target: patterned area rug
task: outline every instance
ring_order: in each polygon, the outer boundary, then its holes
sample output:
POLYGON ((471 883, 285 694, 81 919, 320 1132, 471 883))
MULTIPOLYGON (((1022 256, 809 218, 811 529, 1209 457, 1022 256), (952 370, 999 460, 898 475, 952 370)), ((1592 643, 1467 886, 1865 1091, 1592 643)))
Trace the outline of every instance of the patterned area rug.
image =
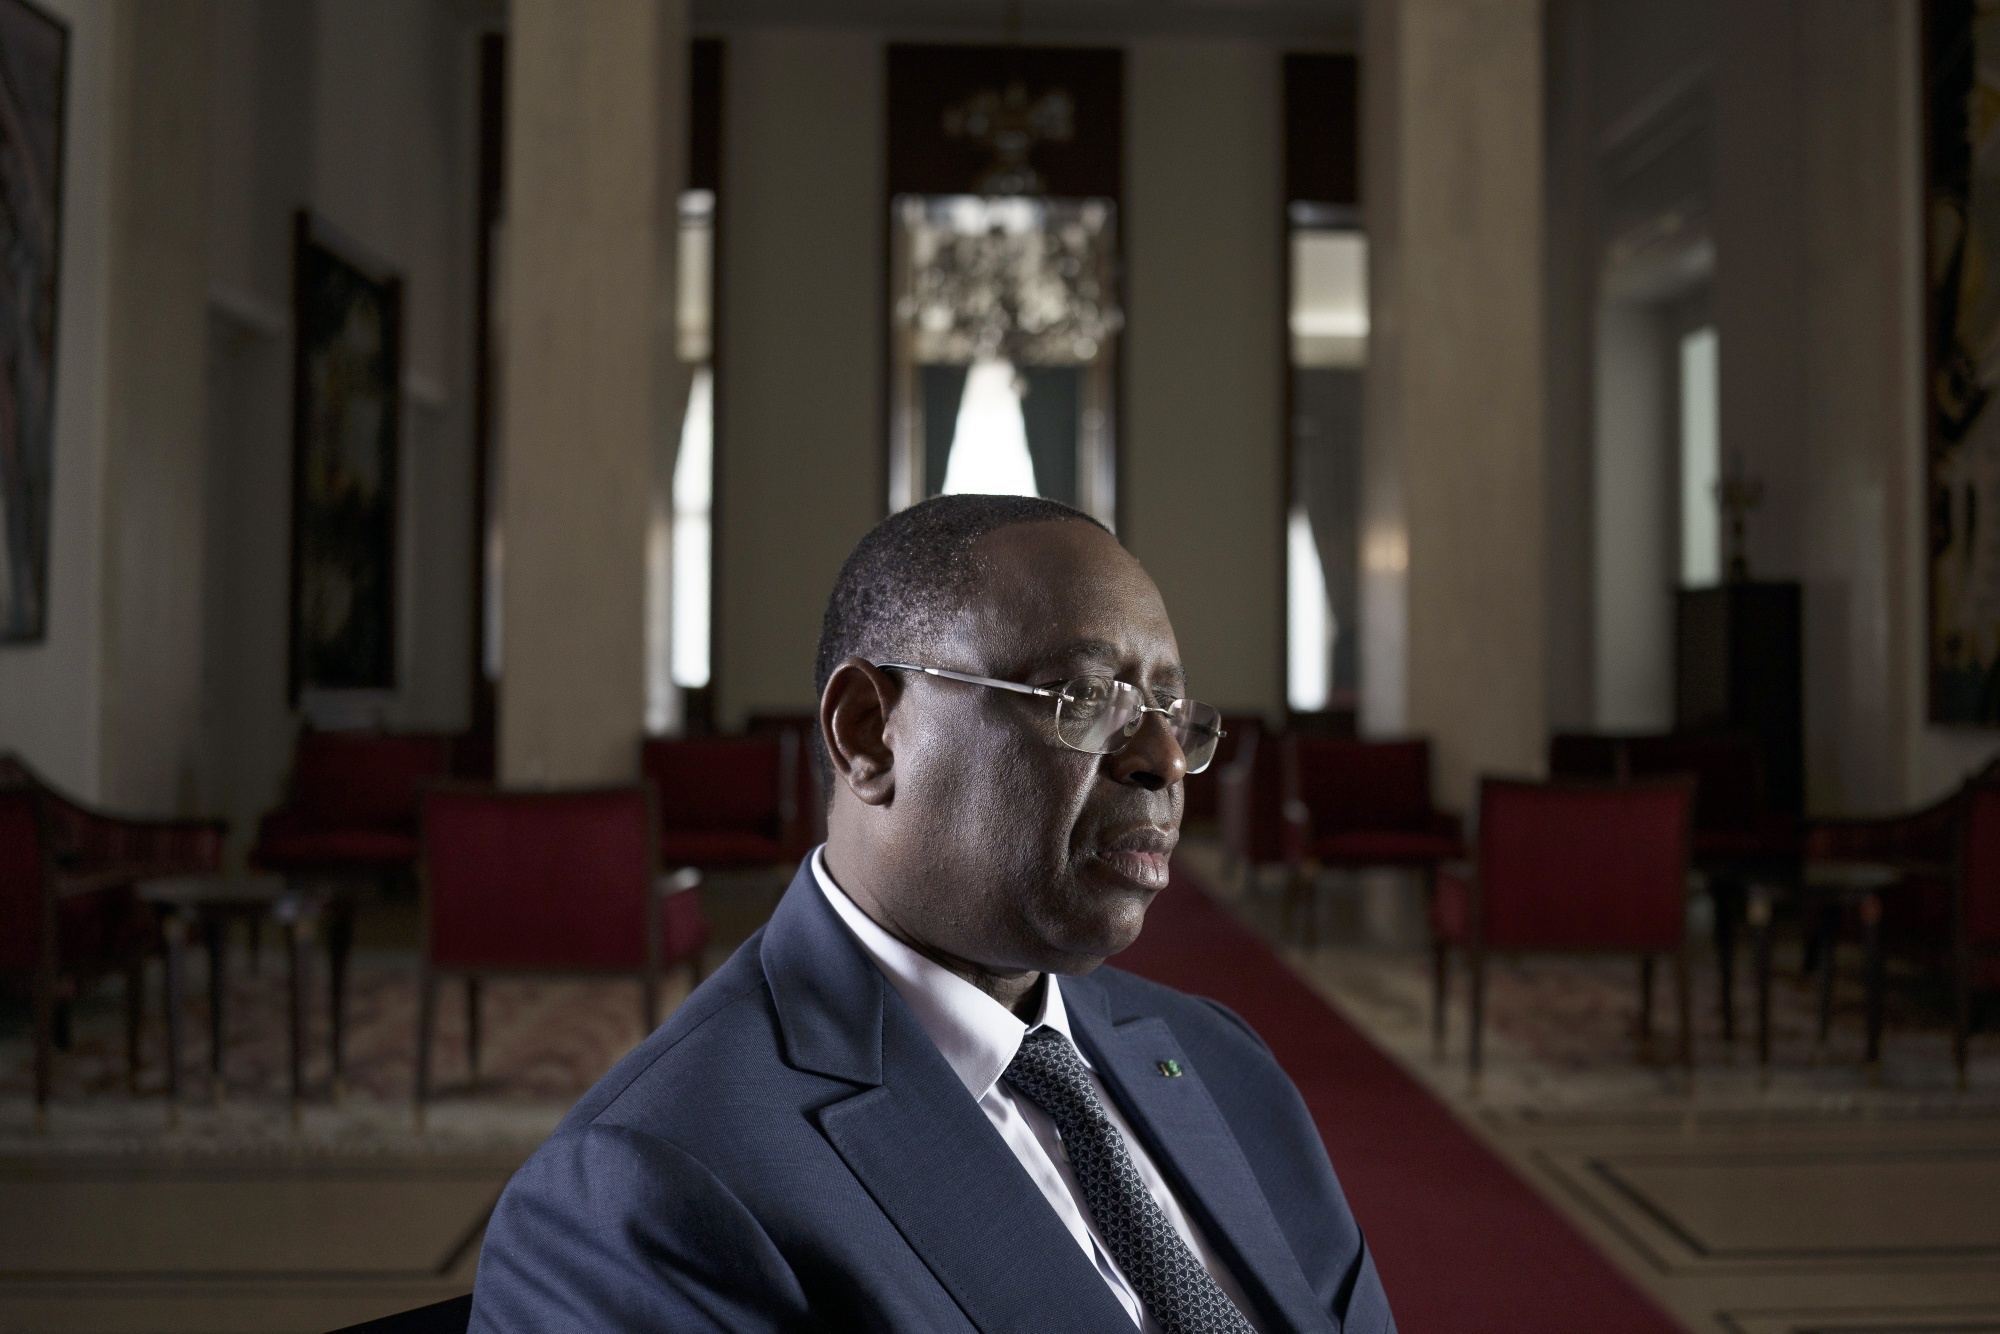
MULTIPOLYGON (((1863 1064, 1865 1042, 1863 962, 1858 946, 1846 943, 1839 952, 1832 1022, 1826 1042, 1819 1042, 1819 974, 1805 974, 1796 927, 1784 923, 1774 960, 1771 1008, 1772 1054, 1768 1072, 1756 1066, 1755 968, 1747 943, 1736 952, 1734 1040, 1722 1036, 1720 972, 1705 920, 1696 920, 1691 974, 1696 1074, 1700 1100, 1823 1108, 1833 1099, 1880 1107, 1922 1104, 1926 1111, 1989 1111, 2000 1102, 2000 1007, 1986 997, 1983 1028, 1971 1038, 1969 1094, 1956 1092, 1948 989, 1942 979, 1897 965, 1890 974, 1879 1085, 1863 1064)), ((1488 1105, 1576 1106, 1645 1102, 1679 1086, 1678 1017, 1671 964, 1663 958, 1656 967, 1651 1044, 1639 1041, 1639 966, 1628 956, 1528 955, 1488 959, 1485 1092, 1488 1105)), ((1448 1080, 1464 1080, 1470 979, 1461 957, 1451 961, 1445 1060, 1434 1059, 1430 1042, 1432 981, 1420 888, 1394 875, 1367 884, 1328 879, 1322 889, 1322 944, 1308 950, 1280 928, 1280 899, 1271 886, 1245 886, 1222 874, 1211 850, 1198 845, 1181 854, 1217 888, 1218 896, 1380 1043, 1427 1073, 1448 1080)))
MULTIPOLYGON (((302 1116, 294 1129, 289 1104, 287 983, 283 962, 266 954, 255 974, 242 954, 231 961, 224 1076, 219 1086, 211 1076, 205 968, 195 967, 184 1018, 183 1105, 179 1128, 171 1126, 166 1095, 165 1029, 158 964, 150 972, 137 1095, 126 1089, 122 993, 115 979, 94 990, 76 1009, 71 1050, 58 1054, 49 1133, 35 1133, 32 1110, 32 1042, 25 1006, 0 1011, 0 1149, 153 1144, 220 1147, 269 1141, 402 1145, 417 1135, 413 1107, 417 998, 415 955, 404 951, 357 951, 350 966, 345 1081, 338 1099, 331 1078, 330 1023, 322 969, 314 972, 302 1116)), ((455 1148, 537 1144, 577 1097, 644 1035, 637 982, 494 977, 483 984, 481 1067, 476 1085, 467 1064, 467 1002, 462 982, 440 984, 428 1143, 455 1148)), ((685 969, 669 975, 663 1011, 685 996, 685 969)))

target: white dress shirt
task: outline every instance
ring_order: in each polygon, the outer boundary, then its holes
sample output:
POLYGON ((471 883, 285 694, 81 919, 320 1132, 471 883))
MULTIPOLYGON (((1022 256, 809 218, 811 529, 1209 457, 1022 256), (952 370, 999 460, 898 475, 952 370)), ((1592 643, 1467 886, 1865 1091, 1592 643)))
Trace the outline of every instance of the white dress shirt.
MULTIPOLYGON (((894 938, 856 906, 835 882, 825 864, 823 844, 811 857, 812 868, 825 898, 900 995, 1142 1334, 1160 1333, 1107 1248, 1074 1178, 1054 1123, 1038 1105, 1016 1094, 1002 1078, 1027 1032, 1046 1026, 1075 1045, 1056 975, 1047 975, 1041 1010, 1034 1024, 1025 1024, 996 1000, 894 938)), ((1189 1219, 1156 1166, 1097 1077, 1086 1054, 1076 1048, 1099 1100, 1123 1139, 1140 1177, 1175 1230, 1254 1327, 1258 1321, 1232 1273, 1189 1219)))

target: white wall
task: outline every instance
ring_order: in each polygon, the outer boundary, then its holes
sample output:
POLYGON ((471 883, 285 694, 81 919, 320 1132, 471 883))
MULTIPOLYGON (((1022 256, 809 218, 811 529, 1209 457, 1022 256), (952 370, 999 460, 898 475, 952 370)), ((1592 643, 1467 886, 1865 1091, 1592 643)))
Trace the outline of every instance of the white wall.
POLYGON ((111 0, 49 0, 47 8, 71 25, 63 174, 62 251, 57 332, 48 625, 47 637, 38 644, 0 646, 0 750, 16 749, 51 781, 88 800, 101 797, 102 498, 109 328, 115 6, 111 0))
MULTIPOLYGON (((881 167, 884 33, 753 26, 728 34, 720 289, 718 715, 726 727, 755 711, 812 708, 811 665, 825 599, 847 550, 885 512, 882 395, 885 306, 881 167)), ((1282 706, 1280 161, 1277 46, 1213 38, 1135 41, 1128 46, 1126 419, 1121 446, 1124 537, 1161 585, 1196 687, 1222 707, 1272 713, 1282 706)))
MULTIPOLYGON (((1605 262, 1600 247, 1652 211, 1712 221, 1715 257, 1710 308, 1719 337, 1723 458, 1764 481, 1765 499, 1748 521, 1750 568, 1759 576, 1804 584, 1807 803, 1813 813, 1892 811, 1939 796, 2000 749, 1994 732, 1931 727, 1925 713, 1926 591, 1920 91, 1916 0, 1863 0, 1835 7, 1788 0, 1745 6, 1694 4, 1679 9, 1619 0, 1587 6, 1558 3, 1573 77, 1593 91, 1556 102, 1568 120, 1551 126, 1551 143, 1581 143, 1619 185, 1585 204, 1601 211, 1602 235, 1571 239, 1585 270, 1605 262), (1630 142, 1640 172, 1621 169, 1619 141, 1630 142)), ((1598 685, 1668 669, 1667 646, 1649 643, 1656 621, 1613 593, 1630 535, 1598 531, 1595 560, 1598 685), (1622 642, 1605 642, 1606 631, 1623 623, 1622 642)), ((1591 321, 1591 302, 1554 290, 1552 319, 1591 321)), ((1639 714, 1600 697, 1599 724, 1637 722, 1639 714)), ((1663 472, 1656 518, 1675 512, 1663 472)), ((1598 348, 1600 384, 1621 372, 1598 348)), ((1619 488, 1598 477, 1599 500, 1619 488)))
POLYGON ((174 0, 119 8, 115 105, 108 402, 104 483, 103 677, 100 794, 106 803, 147 813, 197 809, 205 572, 207 260, 205 242, 209 75, 207 6, 200 0, 174 0))
POLYGON ((290 435, 290 215, 307 203, 408 275, 401 686, 386 720, 400 726, 462 726, 467 716, 471 611, 469 456, 473 10, 463 5, 225 0, 168 5, 59 0, 53 8, 72 24, 58 358, 50 633, 44 644, 0 650, 0 747, 19 749, 54 781, 82 796, 142 811, 222 811, 237 820, 239 841, 279 793, 296 721, 285 700, 290 435))
POLYGON ((471 427, 476 82, 473 28, 458 17, 459 8, 436 0, 321 0, 314 9, 311 204, 330 223, 404 275, 404 407, 400 479, 397 692, 386 721, 403 728, 457 729, 468 725, 470 708, 473 552, 471 427))
POLYGON ((883 40, 850 30, 758 29, 731 35, 726 48, 718 330, 716 679, 719 722, 735 727, 752 711, 813 709, 813 656, 826 597, 849 549, 887 508, 882 413, 884 333, 883 40))
POLYGON ((1278 716, 1283 712, 1283 444, 1282 115, 1278 51, 1262 41, 1143 40, 1128 47, 1125 235, 1127 243, 1126 431, 1122 447, 1123 540, 1157 581, 1175 626, 1191 689, 1225 710, 1278 716))
POLYGON ((1668 527, 1673 489, 1667 350, 1662 314, 1648 304, 1608 301, 1598 311, 1596 353, 1598 370, 1594 460, 1594 727, 1608 731, 1665 730, 1673 725, 1673 588, 1678 574, 1670 561, 1674 546, 1668 527))

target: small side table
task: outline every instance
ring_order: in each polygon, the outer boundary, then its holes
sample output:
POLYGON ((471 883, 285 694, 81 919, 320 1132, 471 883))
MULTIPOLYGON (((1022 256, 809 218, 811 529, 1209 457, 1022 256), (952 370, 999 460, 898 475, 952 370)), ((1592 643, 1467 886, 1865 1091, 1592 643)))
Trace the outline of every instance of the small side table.
MULTIPOLYGON (((1867 1008, 1865 1062, 1871 1081, 1879 1079, 1880 1043, 1883 1019, 1884 958, 1880 932, 1882 895, 1904 881, 1916 868, 1885 862, 1808 860, 1795 886, 1781 886, 1779 891, 1794 890, 1805 915, 1838 913, 1845 905, 1855 904, 1864 933, 1867 1008)), ((1750 894, 1747 917, 1756 933, 1756 950, 1759 1066, 1767 1075, 1770 1059, 1770 1004, 1773 937, 1773 886, 1755 885, 1750 894)), ((1837 970, 1835 940, 1829 939, 1820 962, 1819 1041, 1824 1044, 1830 1027, 1837 970)))
POLYGON ((226 1052, 227 926, 233 918, 272 919, 284 930, 288 948, 289 1086, 292 1115, 297 1120, 302 1093, 307 1000, 305 954, 326 922, 330 955, 333 1065, 336 1092, 341 1078, 346 956, 352 933, 353 902, 344 894, 295 890, 282 877, 269 875, 161 877, 138 885, 139 898, 160 910, 167 951, 168 1092, 171 1116, 178 1125, 182 1083, 182 1032, 186 969, 185 953, 190 927, 200 928, 208 957, 212 1092, 220 1098, 226 1052))

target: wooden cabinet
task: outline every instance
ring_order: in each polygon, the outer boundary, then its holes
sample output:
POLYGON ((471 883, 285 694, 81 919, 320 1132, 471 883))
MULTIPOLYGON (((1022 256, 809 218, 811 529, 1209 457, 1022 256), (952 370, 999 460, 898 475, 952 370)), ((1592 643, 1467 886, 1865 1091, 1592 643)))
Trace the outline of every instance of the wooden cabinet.
POLYGON ((1755 734, 1761 743, 1766 804, 1774 810, 1798 815, 1803 809, 1803 711, 1800 584, 1792 582, 1741 582, 1678 591, 1676 609, 1675 727, 1681 731, 1735 730, 1755 734))

